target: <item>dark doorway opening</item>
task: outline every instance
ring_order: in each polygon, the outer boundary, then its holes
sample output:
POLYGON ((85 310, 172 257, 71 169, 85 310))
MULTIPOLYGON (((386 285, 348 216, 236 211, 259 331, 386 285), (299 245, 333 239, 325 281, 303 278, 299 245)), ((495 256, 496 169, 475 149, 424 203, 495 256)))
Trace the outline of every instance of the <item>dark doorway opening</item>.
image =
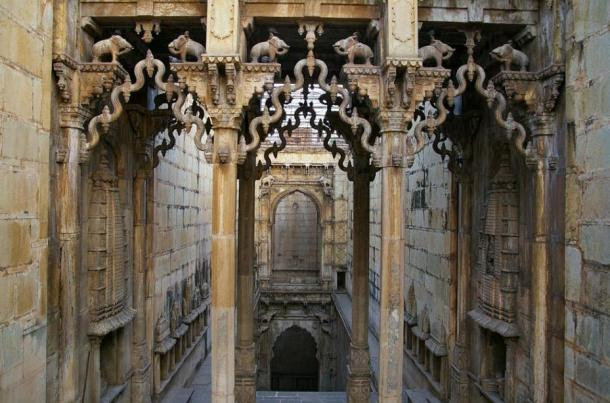
POLYGON ((273 347, 273 357, 271 361, 271 390, 282 391, 318 391, 318 386, 319 363, 316 357, 317 346, 314 339, 307 331, 297 326, 292 326, 283 332, 276 341, 273 347))

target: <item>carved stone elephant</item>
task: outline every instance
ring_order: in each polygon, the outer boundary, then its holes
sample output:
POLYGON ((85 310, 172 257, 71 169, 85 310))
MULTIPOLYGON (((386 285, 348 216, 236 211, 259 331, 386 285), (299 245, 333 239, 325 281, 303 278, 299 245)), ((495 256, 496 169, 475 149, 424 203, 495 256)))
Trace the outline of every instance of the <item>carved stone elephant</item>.
POLYGON ((333 46, 336 53, 343 56, 347 56, 348 60, 348 64, 354 64, 357 59, 364 61, 361 64, 371 65, 374 55, 372 49, 367 45, 359 41, 359 35, 355 32, 353 35, 347 38, 337 41, 333 46))
POLYGON ((112 59, 111 61, 114 63, 118 63, 118 56, 126 53, 133 50, 133 46, 122 37, 119 35, 112 35, 110 38, 99 41, 94 44, 92 48, 93 62, 101 62, 101 58, 106 55, 110 54, 112 59))
POLYGON ((252 47, 250 53, 250 61, 256 63, 261 62, 261 58, 264 58, 264 61, 270 63, 275 63, 278 55, 283 55, 287 53, 290 47, 283 40, 271 33, 270 33, 268 41, 259 42, 252 47))
POLYGON ((201 55, 205 53, 205 47, 200 43, 190 39, 188 30, 185 33, 172 41, 168 46, 169 51, 173 54, 179 56, 182 62, 187 62, 187 56, 193 56, 198 62, 201 58, 201 55))
POLYGON ((436 67, 442 67, 442 61, 450 58, 455 50, 455 49, 441 41, 436 39, 433 39, 430 45, 424 46, 418 50, 418 57, 422 58, 424 62, 431 59, 435 60, 436 64, 436 67))
POLYGON ((526 71, 529 64, 529 59, 527 55, 521 51, 513 48, 511 42, 508 43, 496 48, 489 53, 492 59, 496 60, 502 63, 502 70, 511 71, 511 67, 514 65, 518 66, 520 71, 526 71))

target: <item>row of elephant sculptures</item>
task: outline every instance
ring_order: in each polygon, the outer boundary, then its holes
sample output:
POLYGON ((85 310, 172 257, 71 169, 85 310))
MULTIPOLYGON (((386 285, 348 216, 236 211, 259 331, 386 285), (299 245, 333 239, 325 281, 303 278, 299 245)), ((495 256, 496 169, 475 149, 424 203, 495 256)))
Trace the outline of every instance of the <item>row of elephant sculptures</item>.
MULTIPOLYGON (((348 64, 358 64, 371 65, 374 55, 372 49, 364 43, 360 42, 358 32, 334 43, 333 48, 337 54, 347 57, 348 64)), ((273 63, 277 61, 277 57, 286 54, 291 47, 280 38, 272 33, 266 41, 255 44, 250 50, 250 62, 273 63)), ((117 63, 119 56, 132 50, 133 46, 120 35, 116 34, 108 38, 95 43, 92 50, 94 62, 100 62, 102 57, 111 56, 112 62, 117 63)), ((529 61, 526 54, 514 48, 510 42, 492 50, 489 55, 494 59, 502 63, 502 69, 510 71, 514 65, 521 71, 526 71, 529 61)), ((170 53, 179 57, 182 62, 186 62, 188 57, 200 60, 201 55, 205 53, 205 47, 200 43, 190 38, 188 31, 172 41, 168 46, 170 53)), ((418 49, 418 57, 422 59, 424 63, 430 60, 434 62, 436 67, 442 67, 442 62, 450 58, 456 50, 449 45, 433 37, 431 43, 418 49)))

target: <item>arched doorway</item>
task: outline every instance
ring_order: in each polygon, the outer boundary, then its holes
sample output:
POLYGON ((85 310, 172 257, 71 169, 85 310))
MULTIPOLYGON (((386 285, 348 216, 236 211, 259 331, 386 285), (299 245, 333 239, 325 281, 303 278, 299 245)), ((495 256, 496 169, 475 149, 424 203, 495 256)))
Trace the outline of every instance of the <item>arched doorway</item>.
POLYGON ((297 326, 292 326, 284 331, 277 339, 273 347, 273 357, 271 361, 271 389, 281 391, 317 391, 319 382, 319 362, 316 356, 317 352, 317 347, 314 338, 305 330, 297 326))
POLYGON ((317 205, 310 196, 300 191, 294 191, 282 197, 276 205, 273 220, 273 262, 272 275, 275 280, 293 282, 297 280, 318 279, 320 270, 321 254, 320 216, 317 205))

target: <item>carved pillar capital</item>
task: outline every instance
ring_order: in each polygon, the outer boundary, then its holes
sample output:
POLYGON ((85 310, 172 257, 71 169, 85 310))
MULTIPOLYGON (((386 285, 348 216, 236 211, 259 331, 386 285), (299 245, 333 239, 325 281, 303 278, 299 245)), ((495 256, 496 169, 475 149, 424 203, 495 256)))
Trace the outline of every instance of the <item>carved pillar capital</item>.
POLYGON ((90 109, 86 107, 80 105, 76 105, 60 104, 59 106, 60 128, 71 128, 83 131, 85 130, 85 124, 93 115, 90 109))
POLYGON ((243 116, 243 110, 240 106, 239 108, 233 107, 224 107, 216 107, 208 108, 207 111, 212 122, 214 130, 220 129, 224 129, 239 130, 241 127, 243 116))

